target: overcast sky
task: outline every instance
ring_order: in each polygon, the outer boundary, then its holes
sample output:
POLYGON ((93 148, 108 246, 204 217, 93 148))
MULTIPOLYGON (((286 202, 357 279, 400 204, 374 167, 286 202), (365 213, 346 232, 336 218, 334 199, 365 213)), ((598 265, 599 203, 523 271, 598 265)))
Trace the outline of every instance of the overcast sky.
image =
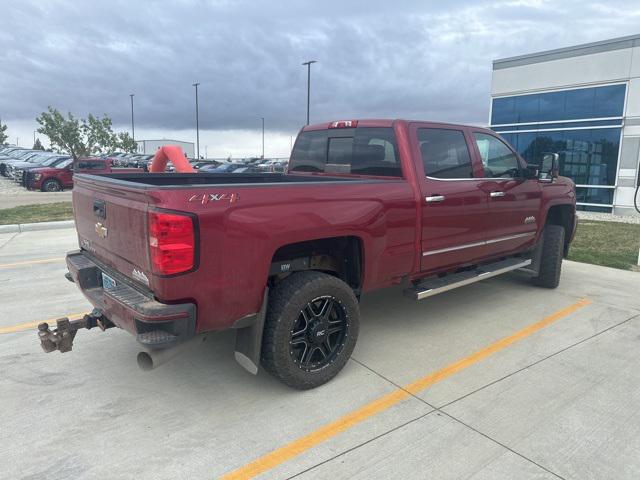
POLYGON ((483 124, 487 122, 492 59, 640 33, 640 1, 616 1, 515 0, 507 1, 310 1, 175 1, 171 2, 0 0, 0 118, 9 125, 10 141, 21 135, 24 144, 31 143, 36 115, 50 105, 80 116, 107 113, 119 129, 130 129, 130 93, 135 93, 136 139, 160 136, 195 141, 194 82, 199 81, 201 153, 207 143, 209 156, 252 155, 260 149, 260 117, 265 116, 267 129, 267 155, 288 155, 290 135, 295 135, 306 116, 306 71, 302 61, 318 60, 312 68, 311 123, 343 118, 399 117, 483 124))

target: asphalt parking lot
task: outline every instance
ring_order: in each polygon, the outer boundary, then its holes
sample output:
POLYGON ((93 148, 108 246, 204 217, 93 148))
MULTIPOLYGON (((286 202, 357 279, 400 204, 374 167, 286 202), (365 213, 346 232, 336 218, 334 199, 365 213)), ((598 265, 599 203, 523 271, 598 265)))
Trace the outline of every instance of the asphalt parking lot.
POLYGON ((218 334, 154 372, 141 372, 134 363, 138 348, 133 338, 121 331, 79 331, 73 353, 42 353, 34 328, 39 321, 86 312, 90 307, 74 285, 64 280, 64 252, 77 247, 74 229, 0 234, 0 477, 15 479, 113 479, 250 478, 350 479, 355 478, 469 478, 478 479, 515 478, 640 479, 640 274, 566 261, 560 288, 552 291, 532 287, 522 273, 509 274, 416 303, 406 299, 395 288, 363 297, 361 334, 352 360, 335 380, 315 391, 292 391, 262 371, 254 378, 233 361, 233 334, 218 334))

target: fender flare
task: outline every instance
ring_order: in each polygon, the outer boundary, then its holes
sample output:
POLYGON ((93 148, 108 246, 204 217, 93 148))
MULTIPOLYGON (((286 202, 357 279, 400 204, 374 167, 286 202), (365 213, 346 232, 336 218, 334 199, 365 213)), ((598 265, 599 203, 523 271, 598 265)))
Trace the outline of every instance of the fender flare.
POLYGON ((153 159, 149 172, 152 173, 157 173, 164 172, 168 161, 171 161, 175 167, 176 171, 180 173, 195 173, 195 170, 187 160, 181 147, 174 145, 165 145, 158 149, 153 159))

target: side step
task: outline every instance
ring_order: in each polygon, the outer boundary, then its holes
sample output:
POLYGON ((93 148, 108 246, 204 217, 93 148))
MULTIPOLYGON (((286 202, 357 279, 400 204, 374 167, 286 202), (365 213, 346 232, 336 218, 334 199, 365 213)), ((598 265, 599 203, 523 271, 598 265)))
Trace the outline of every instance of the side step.
POLYGON ((415 300, 420 300, 451 290, 499 275, 510 271, 529 266, 532 262, 531 259, 515 258, 510 258, 488 264, 481 265, 474 269, 451 274, 441 277, 431 277, 423 280, 412 288, 404 290, 404 295, 415 300))

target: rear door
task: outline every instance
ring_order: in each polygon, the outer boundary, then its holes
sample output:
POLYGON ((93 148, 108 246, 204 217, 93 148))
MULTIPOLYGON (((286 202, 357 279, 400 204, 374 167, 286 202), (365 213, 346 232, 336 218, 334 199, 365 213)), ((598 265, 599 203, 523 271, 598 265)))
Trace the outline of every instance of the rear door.
POLYGON ((522 249, 533 243, 537 230, 542 193, 540 183, 533 179, 526 180, 523 175, 524 163, 512 149, 498 137, 486 131, 474 130, 470 132, 473 138, 473 146, 482 166, 484 178, 480 186, 487 198, 489 215, 485 226, 487 239, 487 253, 493 257, 522 249))
POLYGON ((486 255, 485 240, 485 224, 487 220, 487 196, 482 187, 484 181, 481 168, 471 147, 469 134, 464 128, 456 126, 414 123, 411 127, 415 157, 421 159, 417 167, 422 166, 423 172, 418 168, 419 179, 422 195, 422 271, 432 271, 463 264, 472 263, 486 255))

